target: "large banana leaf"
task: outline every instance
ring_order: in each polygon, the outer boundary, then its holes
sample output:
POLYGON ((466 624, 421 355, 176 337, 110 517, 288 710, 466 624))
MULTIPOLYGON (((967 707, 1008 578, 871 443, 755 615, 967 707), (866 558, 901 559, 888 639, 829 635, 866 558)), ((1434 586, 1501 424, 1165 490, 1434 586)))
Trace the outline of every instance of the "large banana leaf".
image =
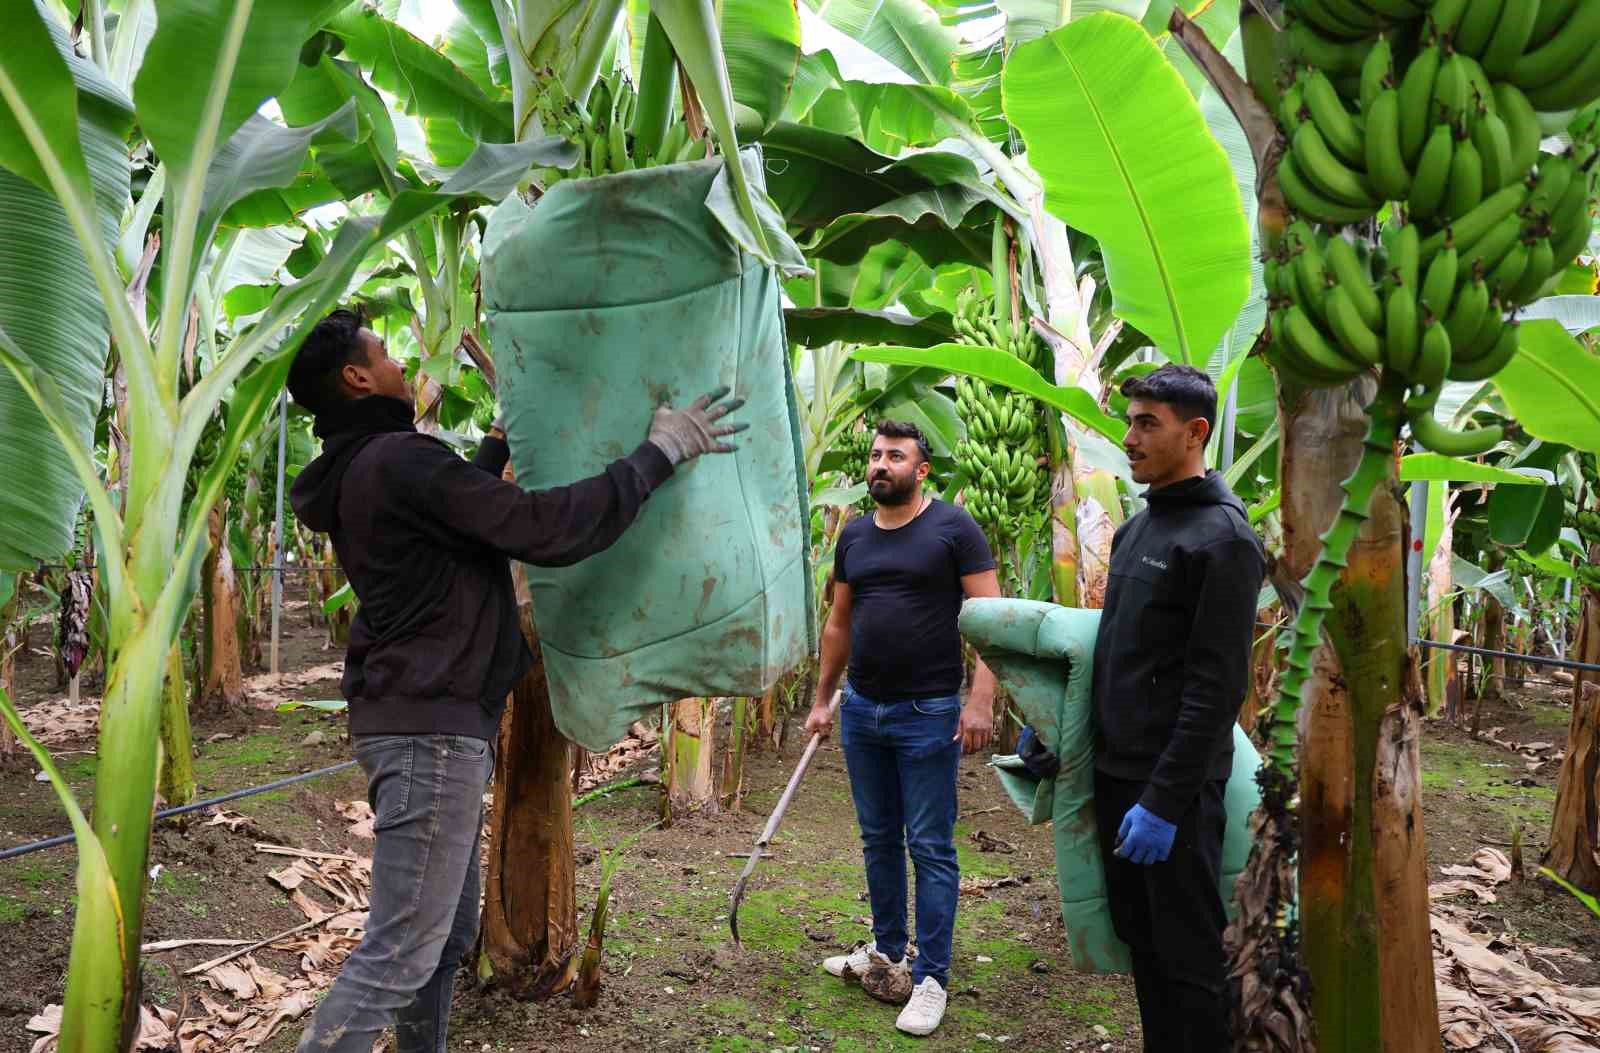
POLYGON ((805 0, 809 7, 836 29, 889 62, 917 82, 944 85, 951 80, 954 58, 959 42, 957 37, 922 0, 805 0))
POLYGON ((1116 314, 1143 333, 1172 361, 1203 364, 1236 318, 1250 290, 1250 237, 1239 192, 1225 154, 1207 129, 1194 98, 1139 24, 1116 14, 1102 13, 1085 18, 1014 50, 1003 78, 1006 113, 1025 138, 1031 165, 1045 181, 1047 207, 1072 228, 1095 237, 1101 245, 1116 314))
POLYGON ((1404 455, 1399 462, 1399 479, 1403 482, 1425 481, 1432 482, 1486 482, 1516 485, 1542 485, 1554 480, 1550 472, 1531 468, 1513 470, 1429 452, 1404 455))
POLYGON ((1561 323, 1569 333, 1580 334, 1600 326, 1600 296, 1588 295, 1556 295, 1537 300, 1522 311, 1521 316, 1524 321, 1550 319, 1561 323))
POLYGON ((800 24, 794 0, 724 0, 720 5, 722 45, 735 105, 735 114, 741 135, 752 140, 767 132, 782 116, 795 81, 800 55, 800 24))
MULTIPOLYGON (((60 201, 38 184, 44 177, 8 103, 0 96, 0 235, 0 327, 17 346, 56 377, 69 427, 86 446, 92 436, 108 350, 107 319, 87 263, 60 201)), ((124 137, 131 118, 131 104, 90 64, 69 53, 64 36, 52 24, 53 41, 41 21, 27 17, 10 26, 0 77, 19 84, 50 122, 44 129, 58 151, 75 154, 92 197, 93 220, 104 239, 112 240, 130 189, 124 137)), ((72 548, 74 519, 85 492, 63 448, 10 371, 0 367, 0 479, 12 481, 0 487, 0 573, 32 567, 39 560, 58 559, 72 548)))
POLYGON ((836 342, 881 344, 891 341, 904 346, 931 346, 952 341, 956 335, 950 315, 941 312, 927 317, 918 317, 899 312, 833 307, 795 307, 785 309, 785 333, 791 343, 814 348, 836 342))
POLYGON ((953 374, 964 374, 1007 387, 1030 396, 1067 414, 1085 426, 1116 442, 1120 442, 1126 430, 1123 425, 1105 413, 1087 391, 1081 388, 1053 385, 1014 356, 1002 350, 950 343, 926 348, 879 346, 857 348, 850 356, 859 361, 934 368, 953 374))
POLYGON ((1579 343, 1554 320, 1525 322, 1520 329, 1521 350, 1493 380, 1513 416, 1530 435, 1591 452, 1600 451, 1600 360, 1579 343))
POLYGON ((784 122, 776 126, 762 142, 770 163, 769 190, 791 227, 813 234, 807 253, 815 258, 847 263, 856 262, 874 245, 893 237, 909 243, 927 263, 936 265, 949 260, 985 261, 989 251, 989 235, 963 229, 974 207, 993 196, 970 159, 960 154, 934 151, 920 153, 898 160, 871 150, 850 137, 810 126, 784 122))
POLYGON ((371 9, 356 7, 337 16, 326 27, 344 43, 343 55, 367 71, 374 84, 399 100, 405 112, 423 119, 435 160, 442 164, 460 164, 477 141, 510 142, 514 137, 512 104, 508 98, 492 98, 443 54, 371 9))

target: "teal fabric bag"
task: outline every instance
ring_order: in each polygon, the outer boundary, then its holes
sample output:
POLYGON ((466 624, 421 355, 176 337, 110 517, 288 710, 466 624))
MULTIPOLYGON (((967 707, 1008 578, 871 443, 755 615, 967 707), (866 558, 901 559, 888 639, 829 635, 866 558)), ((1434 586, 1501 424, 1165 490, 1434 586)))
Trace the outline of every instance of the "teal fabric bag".
POLYGON ((570 568, 527 568, 557 727, 591 751, 607 749, 654 706, 687 696, 758 696, 815 648, 807 546, 807 500, 777 275, 731 242, 705 204, 722 162, 707 161, 558 183, 532 208, 514 194, 492 213, 483 242, 483 295, 517 481, 529 490, 559 485, 597 472, 644 440, 652 411, 665 400, 678 407, 723 384, 748 402, 734 419, 750 423, 734 455, 707 455, 684 466, 648 500, 639 518, 613 547, 570 568))
MULTIPOLYGON (((1042 740, 1059 757, 1060 769, 1055 779, 1036 780, 1015 757, 997 756, 992 763, 1008 795, 1033 824, 1053 822, 1062 914, 1074 966, 1087 972, 1128 972, 1132 964, 1127 946, 1116 936, 1110 918, 1093 804, 1094 727, 1091 694, 1092 663, 1101 612, 1022 600, 975 599, 964 602, 959 621, 961 635, 977 649, 1042 740)), ((1260 800, 1254 777, 1261 760, 1246 734, 1236 726, 1233 770, 1225 792, 1227 823, 1219 888, 1231 918, 1236 910, 1232 889, 1250 853, 1249 820, 1260 800)))

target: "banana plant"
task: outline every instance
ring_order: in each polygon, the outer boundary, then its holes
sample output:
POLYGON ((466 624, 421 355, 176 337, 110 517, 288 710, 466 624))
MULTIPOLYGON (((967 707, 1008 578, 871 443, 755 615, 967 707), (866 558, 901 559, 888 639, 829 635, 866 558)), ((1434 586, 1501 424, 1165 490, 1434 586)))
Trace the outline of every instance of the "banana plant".
MULTIPOLYGON (((224 214, 247 196, 288 187, 297 180, 311 143, 356 136, 355 106, 349 103, 310 125, 288 127, 257 113, 262 102, 287 88, 305 43, 341 4, 310 0, 222 5, 156 0, 157 25, 131 78, 132 100, 71 49, 64 26, 27 0, 11 0, 4 7, 10 39, 0 59, 0 166, 38 191, 47 207, 23 223, 45 243, 68 244, 80 266, 54 295, 80 298, 92 332, 68 348, 76 357, 40 355, 41 333, 6 312, 0 334, 0 364, 47 424, 56 462, 68 464, 92 511, 102 576, 109 600, 107 682, 100 723, 102 761, 91 829, 80 830, 80 899, 68 976, 61 1048, 70 1051, 121 1048, 137 1022, 140 944, 150 820, 161 759, 157 743, 167 661, 194 596, 210 513, 245 440, 273 407, 295 350, 311 325, 344 291, 367 255, 433 210, 477 188, 474 178, 397 192, 380 213, 351 216, 304 279, 279 291, 211 369, 180 396, 187 318, 224 214), (161 285, 149 318, 134 309, 117 268, 115 216, 127 201, 126 147, 120 141, 134 117, 163 166, 161 285), (103 370, 108 330, 127 376, 131 466, 121 508, 112 504, 83 429, 94 404, 69 397, 72 377, 103 370), (185 478, 209 417, 229 392, 232 415, 221 448, 184 509, 185 478)), ((549 163, 549 144, 533 144, 519 163, 549 163)), ((96 55, 116 55, 121 41, 96 55)))

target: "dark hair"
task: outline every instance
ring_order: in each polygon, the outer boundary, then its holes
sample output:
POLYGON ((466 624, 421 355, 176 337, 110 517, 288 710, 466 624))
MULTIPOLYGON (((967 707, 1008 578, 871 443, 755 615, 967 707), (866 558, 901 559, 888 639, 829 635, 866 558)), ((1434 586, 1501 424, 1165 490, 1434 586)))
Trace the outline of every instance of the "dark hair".
POLYGON ((1170 405, 1181 420, 1187 421, 1201 416, 1208 425, 1208 436, 1215 431, 1217 406, 1217 392, 1214 383, 1208 374, 1192 366, 1168 363, 1147 374, 1127 377, 1120 386, 1121 394, 1130 399, 1142 399, 1170 405))
POLYGON ((914 423, 885 419, 878 422, 875 429, 875 435, 891 438, 914 440, 923 461, 932 461, 930 448, 922 432, 914 423))
POLYGON ((340 372, 347 363, 368 364, 367 354, 359 337, 365 321, 359 312, 346 309, 338 309, 316 324, 297 352, 286 384, 295 402, 314 414, 320 414, 345 398, 340 382, 340 372))

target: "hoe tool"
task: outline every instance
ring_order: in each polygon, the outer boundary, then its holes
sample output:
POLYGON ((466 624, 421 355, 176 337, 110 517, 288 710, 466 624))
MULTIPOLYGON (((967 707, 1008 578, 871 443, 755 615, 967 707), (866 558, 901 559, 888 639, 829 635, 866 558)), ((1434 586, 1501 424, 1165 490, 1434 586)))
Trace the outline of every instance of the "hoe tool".
MULTIPOLYGON (((747 863, 731 893, 730 900, 729 922, 734 947, 743 951, 738 928, 738 912, 748 882, 765 849, 776 834, 786 811, 821 741, 822 733, 814 733, 807 744, 781 797, 762 831, 755 842, 747 863)), ((836 691, 829 705, 830 717, 834 716, 840 703, 840 693, 836 691)))

